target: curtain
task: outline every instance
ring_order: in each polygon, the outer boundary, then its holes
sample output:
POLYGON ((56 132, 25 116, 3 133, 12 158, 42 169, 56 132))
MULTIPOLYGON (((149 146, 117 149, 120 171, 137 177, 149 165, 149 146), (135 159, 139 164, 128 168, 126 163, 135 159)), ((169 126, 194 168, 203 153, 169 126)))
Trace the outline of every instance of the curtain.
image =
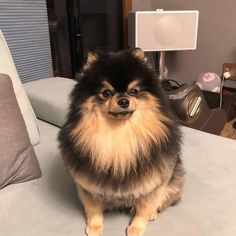
POLYGON ((50 46, 48 23, 46 0, 0 0, 0 30, 2 30, 8 44, 21 80, 24 82, 43 78, 52 77, 53 72, 52 67, 51 51, 50 46))

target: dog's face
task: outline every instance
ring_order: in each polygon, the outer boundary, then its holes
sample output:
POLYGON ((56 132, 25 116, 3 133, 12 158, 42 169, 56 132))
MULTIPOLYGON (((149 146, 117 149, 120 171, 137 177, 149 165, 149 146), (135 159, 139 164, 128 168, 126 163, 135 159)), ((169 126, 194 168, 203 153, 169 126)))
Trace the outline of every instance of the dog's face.
POLYGON ((123 51, 115 54, 95 53, 90 53, 80 78, 80 85, 81 91, 77 92, 83 94, 83 98, 88 100, 86 102, 86 107, 99 109, 104 116, 109 119, 122 120, 127 120, 135 113, 136 109, 141 107, 145 109, 145 106, 152 106, 154 98, 158 97, 158 91, 156 91, 157 85, 157 80, 153 76, 152 72, 148 66, 143 51, 140 49, 132 49, 134 50, 123 51))
POLYGON ((127 84, 126 90, 121 91, 117 91, 115 87, 112 86, 109 82, 109 80, 105 80, 102 82, 102 86, 98 94, 99 99, 101 102, 101 110, 106 114, 112 118, 118 119, 122 119, 129 118, 135 111, 137 106, 141 91, 141 88, 138 80, 135 80, 127 84))

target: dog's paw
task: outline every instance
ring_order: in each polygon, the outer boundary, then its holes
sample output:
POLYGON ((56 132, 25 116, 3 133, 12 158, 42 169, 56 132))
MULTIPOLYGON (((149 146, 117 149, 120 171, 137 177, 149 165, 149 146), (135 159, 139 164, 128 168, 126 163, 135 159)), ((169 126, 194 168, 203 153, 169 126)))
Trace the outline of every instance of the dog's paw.
POLYGON ((139 227, 135 226, 132 226, 132 225, 128 227, 127 230, 127 236, 142 236, 144 232, 144 228, 139 227))
POLYGON ((155 221, 157 219, 158 213, 156 212, 154 213, 152 213, 154 214, 150 216, 149 221, 155 221))
POLYGON ((87 225, 86 230, 86 232, 87 236, 100 236, 102 235, 103 227, 102 225, 87 225))

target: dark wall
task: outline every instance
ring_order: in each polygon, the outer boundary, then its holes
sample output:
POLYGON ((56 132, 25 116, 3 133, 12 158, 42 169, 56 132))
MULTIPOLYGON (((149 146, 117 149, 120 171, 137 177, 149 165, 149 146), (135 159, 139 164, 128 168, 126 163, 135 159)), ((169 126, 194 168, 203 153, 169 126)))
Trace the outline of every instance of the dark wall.
POLYGON ((122 17, 122 5, 120 0, 79 0, 80 4, 79 10, 81 15, 80 20, 81 18, 81 27, 82 35, 84 35, 83 41, 84 47, 88 48, 88 50, 93 50, 98 49, 110 51, 117 51, 123 48, 122 42, 123 44, 122 17))
POLYGON ((54 70, 54 75, 64 77, 74 78, 81 67, 89 51, 97 50, 112 51, 118 51, 123 49, 123 36, 122 13, 122 1, 118 0, 57 0, 46 0, 47 2, 52 50, 54 70))
POLYGON ((215 72, 221 75, 223 62, 236 62, 236 28, 235 24, 236 20, 236 0, 230 0, 225 1, 219 0, 144 0, 133 0, 133 10, 154 10, 158 8, 162 8, 166 10, 200 10, 200 15, 197 51, 169 52, 167 56, 167 65, 170 73, 168 74, 173 78, 183 82, 194 81, 200 73, 210 71, 215 72))

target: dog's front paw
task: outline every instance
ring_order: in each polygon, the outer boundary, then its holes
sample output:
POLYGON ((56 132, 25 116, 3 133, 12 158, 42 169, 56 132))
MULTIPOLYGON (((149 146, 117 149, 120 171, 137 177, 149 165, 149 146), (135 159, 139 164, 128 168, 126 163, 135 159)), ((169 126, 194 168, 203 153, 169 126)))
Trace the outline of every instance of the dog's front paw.
POLYGON ((100 236, 102 235, 103 227, 102 225, 87 225, 86 230, 86 232, 87 236, 100 236))
POLYGON ((157 219, 158 213, 157 212, 153 213, 149 218, 149 221, 155 221, 157 219))
POLYGON ((142 236, 144 232, 144 228, 139 227, 135 226, 132 226, 132 225, 128 227, 127 230, 127 236, 142 236))

